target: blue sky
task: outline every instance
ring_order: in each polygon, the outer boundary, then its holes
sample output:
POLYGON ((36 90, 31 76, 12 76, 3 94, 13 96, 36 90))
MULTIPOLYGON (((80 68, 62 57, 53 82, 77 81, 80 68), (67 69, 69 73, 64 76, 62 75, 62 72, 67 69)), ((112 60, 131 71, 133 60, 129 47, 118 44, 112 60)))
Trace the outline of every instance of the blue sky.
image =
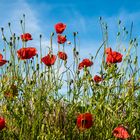
MULTIPOLYGON (((26 15, 26 31, 32 33, 34 40, 28 45, 33 45, 38 48, 38 37, 40 33, 43 34, 44 38, 43 42, 44 48, 49 44, 48 40, 50 32, 54 31, 54 24, 58 22, 63 22, 67 24, 67 29, 64 33, 68 35, 68 40, 72 41, 72 31, 79 31, 80 42, 79 47, 80 45, 82 57, 89 57, 89 53, 95 54, 95 52, 102 43, 102 37, 99 22, 99 17, 102 16, 104 20, 108 23, 109 29, 109 46, 116 48, 116 37, 118 26, 117 24, 119 19, 121 19, 123 25, 127 27, 129 32, 132 20, 134 24, 133 33, 133 37, 137 36, 139 41, 140 33, 140 1, 136 0, 78 0, 1 0, 0 5, 0 27, 4 27, 7 33, 8 32, 7 27, 7 22, 11 22, 13 31, 19 35, 21 34, 21 30, 19 22, 24 12, 26 15)), ((122 42, 122 45, 127 45, 127 42, 122 42)), ((68 50, 71 49, 69 45, 68 50)), ((0 48, 2 51, 2 45, 0 48)), ((0 38, 0 42, 2 41, 0 38)))

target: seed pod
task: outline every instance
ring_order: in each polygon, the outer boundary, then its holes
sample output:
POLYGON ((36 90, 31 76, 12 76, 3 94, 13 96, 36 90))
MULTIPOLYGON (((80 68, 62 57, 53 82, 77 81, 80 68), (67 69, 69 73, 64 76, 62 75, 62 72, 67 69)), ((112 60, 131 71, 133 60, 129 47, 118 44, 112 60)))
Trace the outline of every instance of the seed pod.
POLYGON ((100 22, 102 19, 101 15, 99 18, 100 22))
POLYGON ((11 23, 9 21, 8 25, 10 28, 11 23))
POLYGON ((40 77, 43 77, 43 73, 42 72, 40 77))
POLYGON ((73 32, 73 34, 75 37, 77 33, 75 32, 73 32))
POLYGON ((73 82, 73 79, 70 80, 70 86, 73 82))
POLYGON ((37 64, 37 70, 39 70, 39 64, 37 64))
POLYGON ((120 19, 118 23, 121 24, 121 20, 120 19))
POLYGON ((79 55, 79 53, 80 52, 76 51, 76 55, 79 55))
POLYGON ((2 26, 1 29, 2 33, 4 30, 4 28, 2 26))

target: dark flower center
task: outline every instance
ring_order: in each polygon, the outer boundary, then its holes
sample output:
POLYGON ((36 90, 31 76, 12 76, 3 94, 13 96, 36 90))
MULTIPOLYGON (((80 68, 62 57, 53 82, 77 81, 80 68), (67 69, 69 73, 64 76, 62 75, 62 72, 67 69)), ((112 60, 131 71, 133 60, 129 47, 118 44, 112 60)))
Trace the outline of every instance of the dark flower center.
POLYGON ((116 129, 114 132, 115 134, 119 134, 119 133, 116 129))
POLYGON ((81 120, 82 127, 84 127, 88 122, 88 120, 81 120))

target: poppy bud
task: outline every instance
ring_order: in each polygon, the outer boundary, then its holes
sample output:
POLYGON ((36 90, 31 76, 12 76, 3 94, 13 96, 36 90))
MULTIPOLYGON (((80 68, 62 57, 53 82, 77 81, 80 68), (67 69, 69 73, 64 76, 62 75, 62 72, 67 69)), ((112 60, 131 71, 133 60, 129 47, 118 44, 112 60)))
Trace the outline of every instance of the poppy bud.
POLYGON ((21 37, 17 37, 17 40, 21 39, 19 38, 21 37))
POLYGON ((10 28, 11 23, 9 21, 8 25, 10 28))
POLYGON ((73 32, 73 35, 76 36, 76 32, 73 32))
POLYGON ((51 37, 54 36, 54 32, 52 32, 51 35, 51 37))
POLYGON ((121 20, 120 19, 118 23, 121 24, 121 20))
POLYGON ((10 44, 11 47, 13 45, 11 41, 10 44))
POLYGON ((10 68, 12 65, 11 61, 9 64, 10 68))
POLYGON ((41 73, 41 77, 43 77, 43 73, 41 73))
POLYGON ((76 51, 76 55, 79 55, 79 53, 80 52, 76 51))
POLYGON ((37 70, 39 70, 39 64, 37 64, 37 70))
POLYGON ((73 79, 70 80, 70 86, 73 82, 73 79))
POLYGON ((100 22, 102 19, 101 15, 99 18, 100 22))
POLYGON ((130 44, 134 43, 133 42, 132 38, 130 41, 130 44))
POLYGON ((80 73, 79 69, 76 73, 77 73, 78 76, 80 73))
POLYGON ((1 29, 2 33, 4 30, 4 28, 2 26, 1 29))
POLYGON ((76 48, 73 48, 73 52, 77 51, 76 50, 76 48))
POLYGON ((33 84, 33 80, 31 80, 30 82, 31 86, 33 84))
POLYGON ((120 32, 118 32, 117 35, 118 37, 120 34, 120 32))
POLYGON ((126 29, 126 27, 123 27, 124 32, 126 29))

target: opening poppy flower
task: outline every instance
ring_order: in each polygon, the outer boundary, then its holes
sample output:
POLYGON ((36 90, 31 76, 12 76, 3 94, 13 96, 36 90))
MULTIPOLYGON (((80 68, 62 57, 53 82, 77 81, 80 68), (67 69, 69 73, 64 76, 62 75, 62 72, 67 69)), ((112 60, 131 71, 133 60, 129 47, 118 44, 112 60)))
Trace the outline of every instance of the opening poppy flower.
POLYGON ((97 75, 95 75, 93 79, 94 79, 95 83, 98 83, 102 81, 103 79, 103 78, 97 75))
POLYGON ((3 59, 3 55, 1 53, 0 55, 0 66, 2 66, 8 62, 8 61, 3 59))
POLYGON ((65 24, 61 23, 57 23, 55 26, 56 33, 59 33, 60 34, 65 30, 66 26, 65 24))
POLYGON ((82 130, 89 129, 91 126, 92 128, 93 122, 92 114, 88 113, 84 113, 77 116, 77 123, 76 121, 77 125, 77 128, 78 126, 79 130, 84 131, 82 130))
POLYGON ((116 138, 125 139, 129 138, 130 136, 125 127, 121 126, 119 126, 115 128, 112 133, 113 133, 113 134, 116 138))
POLYGON ((1 117, 0 118, 0 130, 1 130, 6 127, 5 119, 1 117))
POLYGON ((33 57, 37 54, 37 52, 36 48, 32 47, 28 47, 26 48, 22 48, 17 51, 18 58, 23 59, 21 60, 28 59, 29 59, 33 57))
POLYGON ((85 67, 89 67, 93 65, 93 62, 88 59, 82 59, 84 60, 80 63, 79 64, 78 69, 80 70, 85 67))
POLYGON ((27 33, 23 34, 21 36, 22 41, 28 42, 26 41, 32 40, 32 38, 31 34, 27 33))
POLYGON ((113 52, 111 48, 107 48, 106 51, 107 56, 106 59, 107 64, 118 63, 122 62, 122 59, 123 55, 121 53, 114 51, 113 52))
POLYGON ((60 44, 62 44, 66 42, 67 41, 66 36, 58 35, 57 38, 57 42, 60 44))
POLYGON ((64 52, 58 52, 58 57, 63 60, 67 60, 67 54, 64 52))
POLYGON ((56 60, 56 55, 50 54, 48 54, 48 55, 42 58, 41 57, 41 61, 46 65, 49 66, 54 65, 54 64, 56 60))

